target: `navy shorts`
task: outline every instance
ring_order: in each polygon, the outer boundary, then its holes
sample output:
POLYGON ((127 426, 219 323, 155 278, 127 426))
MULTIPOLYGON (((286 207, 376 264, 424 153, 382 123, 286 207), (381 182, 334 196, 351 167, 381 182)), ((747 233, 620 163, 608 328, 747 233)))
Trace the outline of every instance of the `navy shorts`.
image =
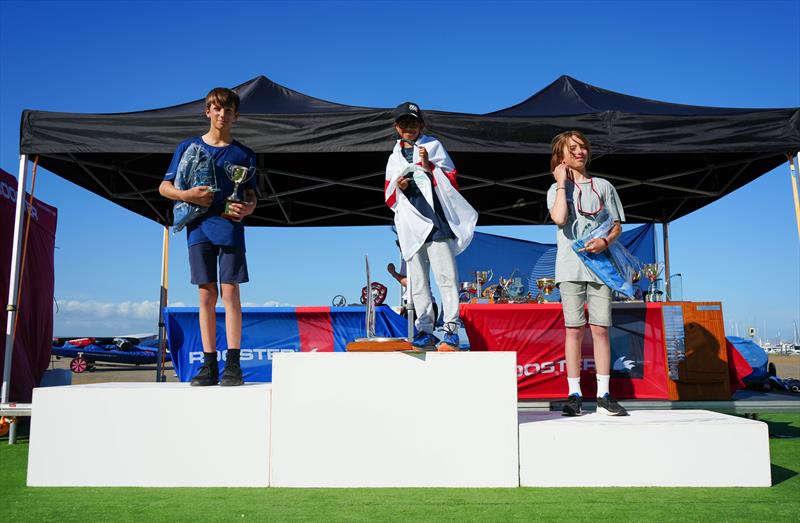
POLYGON ((191 284, 198 285, 220 282, 225 283, 244 283, 249 281, 245 252, 242 247, 218 246, 207 242, 189 246, 189 260, 191 275, 191 284), (217 277, 217 266, 219 266, 219 281, 217 277))

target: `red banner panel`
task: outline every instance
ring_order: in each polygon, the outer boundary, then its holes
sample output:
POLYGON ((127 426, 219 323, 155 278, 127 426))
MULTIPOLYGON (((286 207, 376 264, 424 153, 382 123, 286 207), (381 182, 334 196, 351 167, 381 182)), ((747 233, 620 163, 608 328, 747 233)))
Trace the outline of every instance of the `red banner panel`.
MULTIPOLYGON (((567 396, 566 364, 564 353, 565 330, 561 304, 461 304, 461 316, 473 351, 515 351, 517 356, 518 398, 523 399, 562 398, 567 396)), ((613 326, 610 330, 612 374, 611 394, 619 398, 668 399, 668 391, 661 303, 615 304, 612 310, 613 326)), ((582 365, 581 382, 584 397, 593 397, 596 393, 594 361, 590 331, 587 326, 582 347, 582 365)))
POLYGON ((329 307, 297 307, 296 311, 300 341, 300 350, 304 352, 333 352, 335 349, 333 331, 331 327, 331 316, 329 307))
MULTIPOLYGON (((54 265, 54 248, 57 219, 57 209, 34 198, 30 211, 30 229, 27 235, 27 245, 21 282, 21 292, 19 301, 12 359, 9 400, 13 402, 30 402, 33 388, 38 385, 50 362, 53 328, 54 265)), ((15 210, 16 201, 21 195, 17 191, 17 179, 0 168, 0 295, 6 305, 9 294, 12 248, 14 236, 15 210)), ((7 311, 4 305, 0 314, 0 373, 4 363, 7 311)), ((25 208, 28 209, 29 195, 25 194, 25 208)), ((27 211, 23 218, 23 227, 27 222, 27 211)))

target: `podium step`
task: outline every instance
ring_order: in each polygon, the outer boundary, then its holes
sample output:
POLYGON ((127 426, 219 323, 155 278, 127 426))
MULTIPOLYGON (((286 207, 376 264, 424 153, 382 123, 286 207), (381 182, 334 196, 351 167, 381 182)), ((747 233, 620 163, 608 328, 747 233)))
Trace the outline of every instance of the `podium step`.
POLYGON ((267 487, 269 482, 270 384, 248 384, 238 387, 190 387, 188 383, 103 383, 34 389, 27 482, 31 486, 240 487, 267 487))
POLYGON ((271 485, 286 487, 518 487, 516 384, 516 354, 511 352, 485 352, 481 353, 275 353, 274 360, 271 485))
POLYGON ((617 486, 769 487, 771 483, 768 428, 765 423, 702 410, 656 411, 636 410, 626 417, 613 417, 592 413, 579 417, 563 417, 558 413, 520 412, 519 418, 520 486, 552 487, 617 486))

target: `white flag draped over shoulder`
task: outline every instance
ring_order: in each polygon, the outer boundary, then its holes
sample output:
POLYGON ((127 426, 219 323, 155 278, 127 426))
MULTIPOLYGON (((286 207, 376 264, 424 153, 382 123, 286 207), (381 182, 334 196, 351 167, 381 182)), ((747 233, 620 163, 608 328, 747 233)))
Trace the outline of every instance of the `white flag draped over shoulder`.
MULTIPOLYGON (((440 202, 444 216, 448 222, 456 238, 454 255, 461 253, 471 242, 478 217, 478 213, 457 190, 455 168, 443 145, 433 137, 422 135, 416 143, 426 148, 432 169, 434 184, 423 184, 420 189, 427 202, 434 208, 433 197, 434 191, 440 202)), ((418 148, 414 148, 413 163, 409 163, 402 153, 399 139, 387 163, 385 183, 385 201, 395 214, 395 224, 403 257, 408 262, 424 243, 433 228, 433 222, 421 214, 397 187, 398 179, 406 174, 422 167, 419 163, 418 148)))

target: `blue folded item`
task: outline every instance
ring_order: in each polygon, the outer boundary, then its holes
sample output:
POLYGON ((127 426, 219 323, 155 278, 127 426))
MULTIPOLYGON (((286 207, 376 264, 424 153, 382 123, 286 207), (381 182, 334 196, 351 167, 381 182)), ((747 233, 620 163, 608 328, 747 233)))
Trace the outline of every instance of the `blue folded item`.
MULTIPOLYGON (((196 143, 191 143, 183 154, 181 158, 174 183, 175 187, 181 190, 186 190, 200 186, 208 186, 210 191, 216 191, 217 187, 214 173, 213 160, 207 151, 200 145, 196 143)), ((173 214, 174 218, 173 225, 175 233, 181 231, 185 226, 194 221, 207 212, 209 208, 187 202, 177 200, 174 204, 173 214)))
POLYGON ((605 284, 615 291, 629 298, 638 298, 637 293, 641 292, 638 286, 634 284, 640 277, 641 262, 618 242, 611 243, 605 251, 596 254, 583 251, 587 242, 592 239, 607 237, 614 223, 610 216, 584 237, 575 241, 572 246, 573 249, 586 266, 590 270, 605 284))

